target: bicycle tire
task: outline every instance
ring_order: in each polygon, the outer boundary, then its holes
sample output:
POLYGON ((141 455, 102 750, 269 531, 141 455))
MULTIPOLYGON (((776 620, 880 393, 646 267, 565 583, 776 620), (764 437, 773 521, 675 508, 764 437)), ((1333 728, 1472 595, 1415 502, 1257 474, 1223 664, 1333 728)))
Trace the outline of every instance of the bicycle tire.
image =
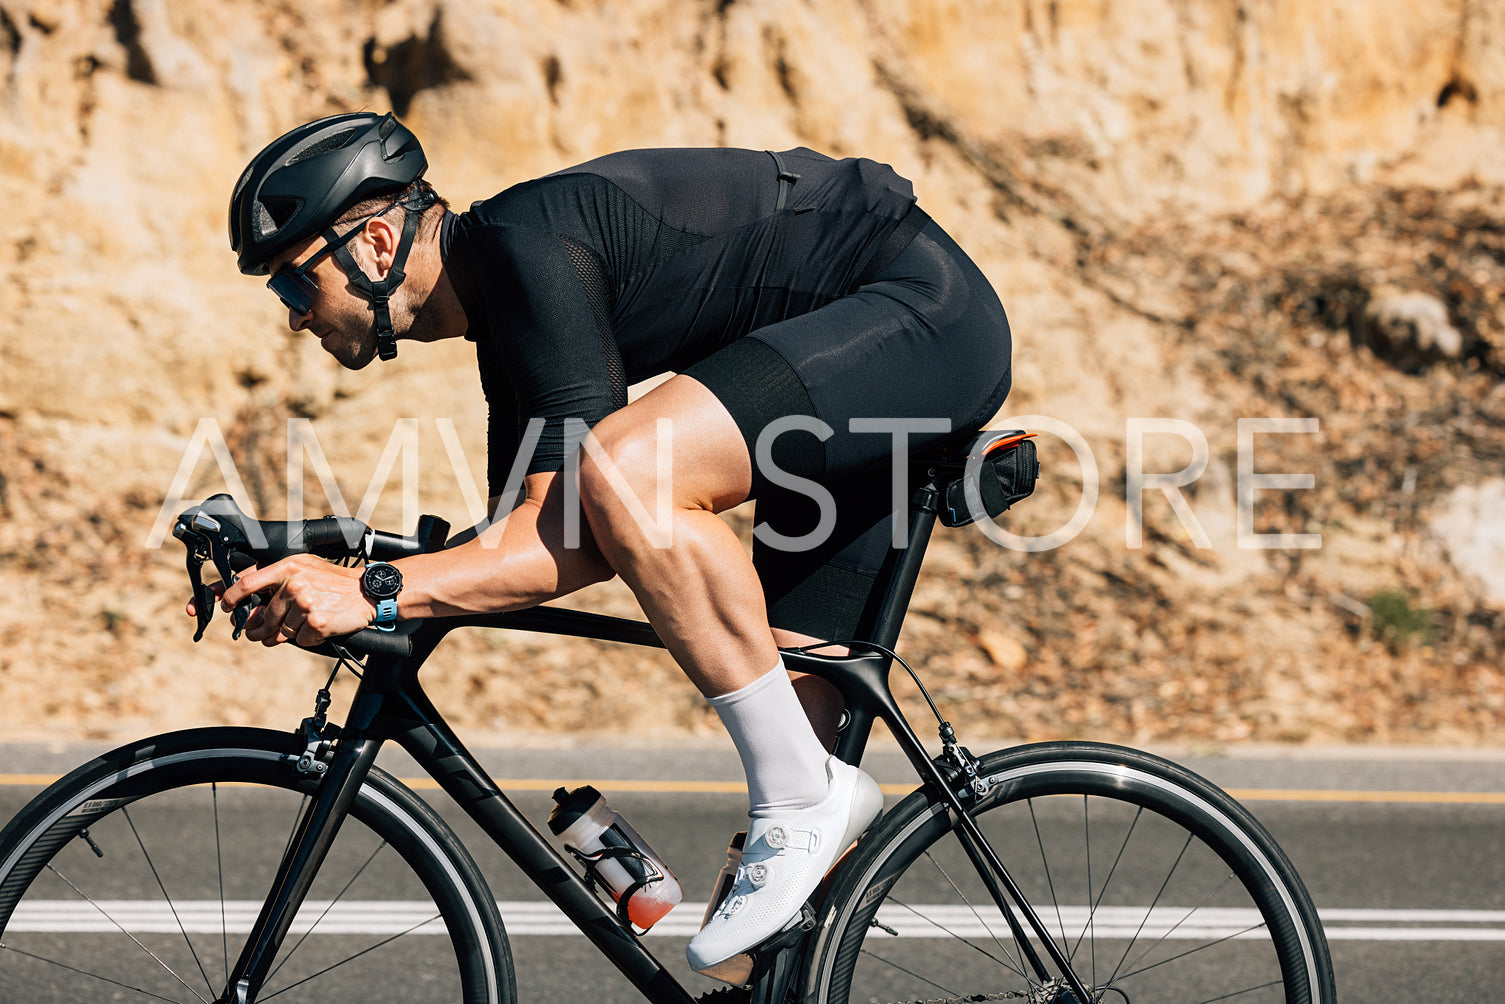
MULTIPOLYGON (((292 767, 305 745, 296 735, 256 729, 212 728, 167 734, 123 746, 76 769, 37 796, 0 833, 0 999, 18 1004, 105 999, 202 1002, 230 999, 224 978, 258 912, 301 808, 319 780, 292 767)), ((374 767, 359 791, 257 1001, 449 1002, 510 1004, 516 997, 510 950, 493 898, 473 861, 438 815, 396 779, 374 767)))
MULTIPOLYGON (((1234 799, 1188 770, 1139 751, 1091 743, 1048 743, 981 756, 979 773, 989 787, 968 809, 1096 1002, 1284 1001, 1288 1004, 1333 1004, 1335 992, 1327 945, 1315 909, 1293 866, 1263 826, 1234 799)), ((1036 1004, 1074 999, 1053 971, 1043 981, 1030 972, 1005 921, 960 847, 948 810, 937 794, 921 789, 902 800, 858 845, 835 879, 813 937, 803 1000, 832 1004, 855 1002, 1024 1000, 1036 1004)))

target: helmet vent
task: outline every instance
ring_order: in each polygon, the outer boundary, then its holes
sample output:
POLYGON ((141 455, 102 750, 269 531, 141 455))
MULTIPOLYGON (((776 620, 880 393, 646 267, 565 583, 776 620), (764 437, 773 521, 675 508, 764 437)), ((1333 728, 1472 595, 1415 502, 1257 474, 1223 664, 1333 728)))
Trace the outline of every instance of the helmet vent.
POLYGON ((289 166, 343 147, 360 129, 349 129, 334 134, 316 142, 300 150, 286 162, 289 166))
POLYGON ((253 222, 259 238, 266 238, 279 229, 262 202, 258 201, 253 203, 252 210, 253 222))
POLYGON ((281 229, 295 216, 303 200, 291 197, 272 197, 261 200, 257 205, 265 211, 272 223, 274 229, 281 229))

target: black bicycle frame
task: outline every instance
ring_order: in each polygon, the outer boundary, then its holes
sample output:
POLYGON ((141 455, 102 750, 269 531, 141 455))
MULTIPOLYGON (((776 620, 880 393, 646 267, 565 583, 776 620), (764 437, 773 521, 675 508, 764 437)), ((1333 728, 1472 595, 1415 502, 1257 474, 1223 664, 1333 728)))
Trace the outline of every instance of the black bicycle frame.
MULTIPOLYGON (((407 627, 412 653, 404 657, 370 656, 323 781, 305 811, 281 863, 261 913, 231 974, 225 1000, 242 1004, 256 999, 281 942, 382 743, 393 739, 415 759, 540 889, 653 1004, 692 1004, 692 997, 605 903, 565 856, 527 819, 472 756, 427 697, 416 677, 422 664, 450 631, 463 627, 503 628, 658 647, 663 643, 647 623, 579 611, 542 606, 531 610, 430 619, 407 627)), ((966 809, 967 787, 932 759, 904 717, 888 681, 893 659, 886 651, 866 651, 839 657, 785 650, 786 668, 825 678, 840 690, 847 709, 834 752, 845 761, 859 764, 875 721, 883 721, 924 782, 948 804, 959 839, 1009 924, 1021 951, 1043 983, 1049 977, 1026 932, 1035 934, 1082 1003, 1092 999, 966 809)), ((879 580, 877 613, 866 633, 883 649, 893 648, 936 517, 935 484, 927 483, 916 496, 906 549, 891 551, 879 580)), ((780 965, 773 986, 760 986, 756 1001, 782 1001, 790 967, 780 965)))

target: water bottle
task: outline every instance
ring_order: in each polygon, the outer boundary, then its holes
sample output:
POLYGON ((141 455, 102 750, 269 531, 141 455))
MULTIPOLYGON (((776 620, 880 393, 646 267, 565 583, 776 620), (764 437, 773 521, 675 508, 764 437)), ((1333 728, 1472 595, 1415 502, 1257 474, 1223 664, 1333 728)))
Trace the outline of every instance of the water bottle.
POLYGON ((618 916, 645 931, 669 912, 682 899, 682 887, 663 861, 621 815, 610 808, 599 792, 591 785, 569 791, 562 787, 554 792, 555 805, 548 820, 551 831, 584 861, 591 877, 607 891, 618 906, 618 916))

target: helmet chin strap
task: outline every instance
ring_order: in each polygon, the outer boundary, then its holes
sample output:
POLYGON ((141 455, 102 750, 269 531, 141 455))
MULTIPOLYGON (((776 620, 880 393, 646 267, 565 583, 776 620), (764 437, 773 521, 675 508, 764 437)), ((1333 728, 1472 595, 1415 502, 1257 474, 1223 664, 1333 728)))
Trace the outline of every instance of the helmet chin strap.
MULTIPOLYGON (((433 193, 426 189, 398 203, 406 210, 402 232, 390 269, 385 277, 373 280, 367 275, 354 258, 347 243, 340 243, 333 253, 352 286, 359 291, 371 302, 375 316, 374 324, 379 358, 388 361, 397 355, 397 341, 390 317, 389 300, 405 279, 404 266, 413 242, 423 211, 434 203, 433 193)), ((331 227, 322 235, 333 245, 340 235, 331 227)))

